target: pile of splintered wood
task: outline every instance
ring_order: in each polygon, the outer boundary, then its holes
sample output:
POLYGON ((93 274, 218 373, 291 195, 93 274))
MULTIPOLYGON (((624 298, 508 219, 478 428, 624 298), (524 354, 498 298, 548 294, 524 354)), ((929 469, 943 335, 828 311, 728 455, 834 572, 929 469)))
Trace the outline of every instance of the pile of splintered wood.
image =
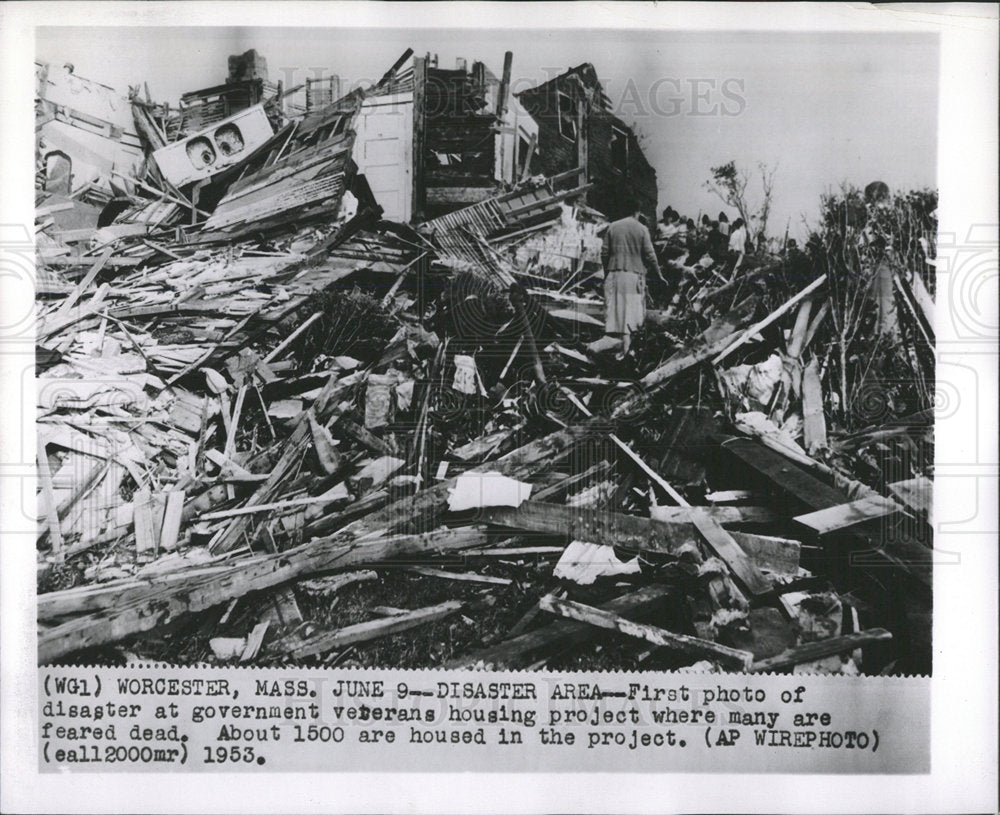
MULTIPOLYGON (((38 294, 38 608, 40 661, 529 667, 917 673, 930 667, 929 413, 897 416, 891 406, 867 424, 830 396, 854 369, 831 355, 829 333, 863 342, 867 309, 887 310, 884 301, 855 302, 832 267, 800 277, 781 274, 783 257, 759 256, 736 273, 722 264, 679 269, 685 280, 668 302, 654 300, 632 355, 619 361, 603 329, 596 247, 602 218, 578 203, 585 186, 561 191, 547 179, 520 188, 420 229, 378 221, 371 208, 299 224, 293 219, 255 235, 249 222, 233 240, 197 241, 197 229, 117 230, 110 241, 47 246, 38 294), (880 471, 877 450, 890 453, 895 464, 880 471)), ((879 325, 878 335, 911 342, 916 329, 879 325)), ((904 305, 917 277, 890 273, 904 305)))

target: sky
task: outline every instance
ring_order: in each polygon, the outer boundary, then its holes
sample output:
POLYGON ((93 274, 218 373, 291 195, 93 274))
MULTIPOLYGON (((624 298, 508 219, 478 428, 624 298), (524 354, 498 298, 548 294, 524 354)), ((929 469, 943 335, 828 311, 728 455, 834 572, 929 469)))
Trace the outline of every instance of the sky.
POLYGON ((760 197, 759 162, 774 170, 770 234, 800 236, 817 217, 820 195, 848 183, 861 187, 876 179, 903 190, 936 185, 938 42, 931 34, 766 32, 417 30, 310 28, 124 28, 37 28, 36 58, 61 64, 72 61, 77 74, 123 90, 146 81, 154 100, 176 102, 182 93, 225 82, 228 56, 254 47, 267 60, 270 79, 291 87, 310 77, 339 75, 346 90, 360 82, 377 80, 406 48, 438 55, 440 67, 453 67, 457 57, 483 61, 499 76, 505 50, 513 51, 513 90, 528 88, 583 62, 593 63, 617 114, 636 130, 647 157, 657 171, 660 209, 668 205, 687 215, 718 212, 724 204, 704 188, 713 167, 731 161, 754 174, 747 192, 752 206, 760 197))

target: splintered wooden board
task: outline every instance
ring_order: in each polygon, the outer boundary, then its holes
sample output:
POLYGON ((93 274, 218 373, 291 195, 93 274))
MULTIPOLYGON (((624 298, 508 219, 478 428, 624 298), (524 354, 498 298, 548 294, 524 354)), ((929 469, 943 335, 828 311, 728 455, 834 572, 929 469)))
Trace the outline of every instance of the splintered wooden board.
POLYGON ((824 535, 844 529, 872 520, 893 514, 900 510, 899 504, 881 496, 870 496, 865 498, 797 516, 794 521, 809 528, 819 535, 824 535))
POLYGON ((925 513, 929 518, 933 509, 933 483, 930 479, 922 476, 916 478, 888 484, 888 489, 912 511, 925 513))

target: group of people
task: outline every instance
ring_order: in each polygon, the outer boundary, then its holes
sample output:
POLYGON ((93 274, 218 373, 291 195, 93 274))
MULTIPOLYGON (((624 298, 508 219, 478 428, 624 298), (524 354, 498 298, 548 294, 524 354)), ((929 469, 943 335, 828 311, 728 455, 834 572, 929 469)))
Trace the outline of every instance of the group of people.
POLYGON ((745 222, 740 216, 731 223, 724 210, 720 212, 717 219, 711 219, 707 214, 703 215, 699 225, 691 218, 684 218, 669 205, 663 212, 661 221, 657 224, 656 241, 667 260, 674 260, 685 266, 694 266, 704 259, 709 258, 703 265, 732 262, 734 271, 741 266, 747 251, 748 235, 745 222))
POLYGON ((664 285, 667 301, 671 298, 680 281, 681 267, 709 266, 718 263, 727 264, 732 271, 740 269, 747 251, 748 236, 744 220, 738 217, 731 223, 723 211, 715 221, 704 215, 699 226, 692 219, 683 217, 669 206, 663 211, 662 220, 657 224, 655 245, 648 228, 639 221, 641 208, 637 199, 630 196, 623 206, 626 216, 611 223, 605 233, 602 250, 602 261, 605 272, 606 334, 622 338, 618 358, 622 358, 630 351, 632 334, 645 322, 647 277, 652 276, 664 285))

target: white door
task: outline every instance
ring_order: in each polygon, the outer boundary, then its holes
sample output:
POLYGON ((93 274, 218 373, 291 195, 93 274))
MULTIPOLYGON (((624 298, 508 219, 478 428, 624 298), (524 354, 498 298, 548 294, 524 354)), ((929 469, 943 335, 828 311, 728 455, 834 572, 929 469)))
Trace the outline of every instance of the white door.
POLYGON ((400 94, 395 96, 378 97, 364 101, 355 123, 356 139, 352 156, 360 171, 364 174, 376 199, 384 211, 383 218, 406 223, 411 216, 412 180, 412 94, 400 94))

